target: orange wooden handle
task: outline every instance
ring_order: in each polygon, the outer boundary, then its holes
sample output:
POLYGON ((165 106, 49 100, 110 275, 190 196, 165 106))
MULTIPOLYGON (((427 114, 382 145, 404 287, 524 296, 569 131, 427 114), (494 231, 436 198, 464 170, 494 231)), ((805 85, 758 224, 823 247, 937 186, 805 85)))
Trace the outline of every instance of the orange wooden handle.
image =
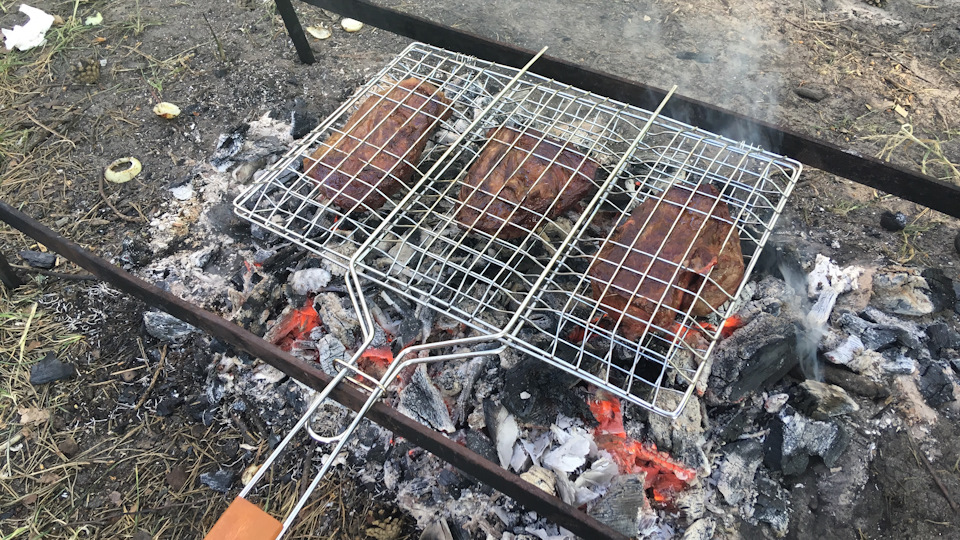
POLYGON ((204 540, 275 540, 283 528, 280 522, 249 501, 238 497, 229 506, 206 536, 204 540))

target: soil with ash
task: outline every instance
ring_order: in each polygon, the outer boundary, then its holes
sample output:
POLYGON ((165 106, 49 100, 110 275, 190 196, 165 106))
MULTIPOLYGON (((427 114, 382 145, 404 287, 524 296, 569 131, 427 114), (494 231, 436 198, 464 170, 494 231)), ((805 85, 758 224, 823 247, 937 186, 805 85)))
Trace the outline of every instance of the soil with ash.
MULTIPOLYGON (((179 249, 207 247, 187 218, 157 247, 150 222, 172 207, 172 188, 191 182, 214 152, 220 136, 264 117, 309 124, 322 120, 410 42, 369 26, 354 34, 341 31, 335 15, 298 4, 304 26, 325 24, 334 30, 329 40, 310 40, 318 62, 301 65, 271 4, 245 0, 215 5, 175 1, 57 3, 44 0, 31 4, 63 18, 43 48, 3 53, 0 71, 10 102, 0 108, 0 198, 103 257, 135 271, 179 249), (110 161, 127 156, 139 158, 144 171, 127 184, 103 184, 101 174, 110 161), (183 113, 170 121, 151 112, 160 100, 178 104, 183 113), (79 66, 100 66, 96 80, 83 80, 79 66), (88 26, 81 22, 99 12, 104 22, 88 26)), ((550 54, 660 87, 679 85, 678 92, 873 155, 956 182, 960 177, 943 159, 960 162, 960 32, 960 6, 953 2, 868 4, 859 0, 789 3, 723 2, 498 1, 472 4, 432 0, 383 3, 528 49, 550 45, 550 54)), ((22 381, 45 347, 78 364, 79 377, 38 386, 14 384, 12 397, 0 392, 0 444, 11 440, 0 495, 0 535, 54 538, 199 538, 237 493, 241 479, 232 477, 221 492, 211 488, 210 474, 239 462, 261 461, 297 415, 297 391, 291 382, 287 402, 271 406, 215 405, 206 391, 217 368, 211 359, 230 346, 196 333, 182 344, 168 344, 146 334, 141 323, 144 305, 89 282, 39 277, 5 299, 4 306, 19 313, 30 308, 16 297, 31 297, 69 333, 84 335, 84 342, 61 348, 40 344, 26 353, 27 365, 10 369, 22 381), (51 420, 28 428, 20 424, 19 406, 51 410, 51 420)), ((938 268, 958 281, 957 221, 844 179, 806 169, 776 232, 781 239, 847 264, 910 264, 938 268), (898 233, 879 226, 883 211, 904 212, 908 226, 898 233)), ((869 480, 849 522, 817 504, 817 482, 841 471, 814 468, 793 484, 793 537, 853 538, 956 537, 957 519, 924 463, 920 448, 933 444, 940 449, 931 466, 951 496, 960 498, 955 411, 947 408, 928 440, 913 441, 904 433, 884 433, 876 449, 869 480)), ((320 536, 361 539, 391 504, 377 501, 376 488, 335 477, 306 510, 320 536)), ((257 251, 248 226, 225 217, 231 252, 257 251)), ((303 473, 292 460, 273 478, 282 497, 301 489, 303 473)), ((4 255, 37 246, 33 241, 5 227, 2 234, 4 255)), ((0 26, 10 28, 26 19, 8 4, 0 18, 0 26)), ((398 538, 416 535, 401 515, 398 538)), ((19 335, 11 334, 8 353, 16 355, 19 335)), ((210 307, 224 309, 223 297, 204 302, 210 307)), ((83 272, 62 263, 59 272, 83 272)))

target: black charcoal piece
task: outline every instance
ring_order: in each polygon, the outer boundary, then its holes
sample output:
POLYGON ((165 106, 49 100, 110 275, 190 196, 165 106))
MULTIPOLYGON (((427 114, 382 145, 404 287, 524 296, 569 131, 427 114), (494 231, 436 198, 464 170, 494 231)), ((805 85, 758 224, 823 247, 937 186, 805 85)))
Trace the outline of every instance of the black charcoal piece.
POLYGON ((33 386, 52 382, 76 376, 76 367, 71 363, 66 363, 62 362, 52 353, 48 353, 45 357, 31 367, 30 374, 30 382, 33 386))
POLYGON ((922 395, 930 406, 936 408, 948 403, 956 400, 953 389, 953 385, 950 379, 940 365, 936 363, 932 363, 922 369, 918 387, 922 395))
POLYGON ((736 402, 769 384, 775 383, 800 362, 796 350, 796 328, 790 320, 762 312, 742 329, 723 341, 714 353, 714 360, 709 383, 708 397, 717 404, 736 402))
POLYGON ((763 459, 761 443, 755 439, 749 439, 728 444, 723 447, 724 460, 720 465, 720 473, 717 488, 728 504, 733 505, 739 504, 742 500, 749 499, 754 489, 754 477, 763 459))
POLYGON ((764 441, 764 462, 770 470, 779 471, 788 476, 802 474, 806 469, 812 456, 820 457, 826 466, 832 467, 848 445, 848 439, 840 426, 832 421, 820 421, 811 419, 797 412, 788 404, 769 425, 770 432, 764 441))
POLYGON ((31 267, 43 269, 51 269, 55 264, 57 256, 55 253, 47 252, 46 253, 29 250, 23 250, 19 252, 19 256, 31 267))
POLYGON ((168 313, 156 311, 149 311, 144 313, 143 319, 147 333, 157 339, 173 343, 178 343, 183 341, 192 333, 198 331, 195 327, 176 318, 168 313))
POLYGON ((214 472, 201 474, 199 478, 201 483, 202 483, 215 491, 223 493, 228 492, 233 483, 234 475, 233 471, 226 469, 220 469, 214 472))
POLYGON ((900 212, 893 213, 889 211, 885 211, 881 214, 880 221, 880 225, 886 230, 893 232, 901 231, 907 226, 907 216, 900 212))

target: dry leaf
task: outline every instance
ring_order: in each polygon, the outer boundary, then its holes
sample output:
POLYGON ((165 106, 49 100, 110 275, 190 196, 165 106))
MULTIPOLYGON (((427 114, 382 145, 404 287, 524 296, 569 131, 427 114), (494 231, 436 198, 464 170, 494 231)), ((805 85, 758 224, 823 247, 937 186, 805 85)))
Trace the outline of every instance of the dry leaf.
POLYGON ((27 495, 21 499, 22 504, 26 506, 31 506, 36 503, 38 497, 36 493, 32 493, 27 495))
POLYGON ((44 484, 52 484, 57 482, 61 480, 61 477, 55 473, 51 472, 47 472, 40 476, 39 481, 44 484))
POLYGON ((30 424, 37 425, 49 421, 50 417, 50 411, 45 409, 40 409, 33 407, 21 407, 17 410, 21 414, 20 424, 30 424))

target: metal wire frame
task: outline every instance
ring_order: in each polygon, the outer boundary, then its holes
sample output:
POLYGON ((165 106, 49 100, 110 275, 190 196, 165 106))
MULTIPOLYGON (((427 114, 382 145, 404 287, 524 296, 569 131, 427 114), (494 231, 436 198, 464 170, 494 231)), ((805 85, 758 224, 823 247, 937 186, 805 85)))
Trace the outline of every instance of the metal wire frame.
MULTIPOLYGON (((675 417, 680 414, 719 339, 723 321, 734 312, 734 304, 756 263, 756 257, 768 238, 802 169, 800 163, 726 140, 666 119, 659 119, 629 161, 636 165, 626 170, 622 180, 600 195, 582 230, 574 232, 575 237, 525 313, 521 314, 522 323, 505 342, 633 403, 663 415, 675 417), (664 287, 661 297, 649 299, 656 302, 656 309, 666 311, 674 324, 667 328, 650 323, 639 340, 626 339, 620 330, 629 314, 609 312, 593 294, 588 269, 596 263, 602 245, 612 240, 616 226, 632 209, 649 198, 657 208, 678 204, 663 197, 671 188, 678 187, 691 196, 701 184, 710 184, 719 190, 708 213, 689 207, 690 198, 686 199, 663 242, 647 253, 634 246, 621 246, 645 255, 652 262, 646 269, 633 269, 640 277, 635 289, 618 292, 632 298, 644 280, 657 282, 664 287), (713 212, 722 203, 728 207, 732 225, 724 242, 741 242, 745 261, 745 275, 736 291, 725 291, 728 302, 712 306, 708 317, 694 317, 693 306, 713 278, 707 276, 695 290, 682 290, 693 299, 685 309, 664 301, 671 287, 678 288, 677 277, 690 269, 662 255, 667 240, 683 215, 704 214, 698 234, 710 220, 720 220, 713 212), (667 280, 649 275, 652 264, 664 265, 672 277, 667 280)), ((680 260, 685 260, 693 247, 694 235, 680 260)), ((610 282, 602 284, 605 293, 619 286, 610 282)), ((623 260, 607 261, 621 268, 623 260)), ((656 209, 645 217, 648 225, 656 209)))
MULTIPOLYGON (((445 150, 456 145, 463 132, 470 129, 475 119, 521 71, 414 42, 409 46, 298 144, 268 169, 261 179, 244 190, 233 202, 238 215, 327 259, 343 268, 354 251, 382 221, 395 206, 390 196, 382 208, 370 212, 357 201, 343 208, 332 202, 348 200, 342 188, 332 197, 323 196, 319 183, 304 170, 304 159, 309 162, 315 148, 323 148, 332 137, 352 139, 357 143, 350 156, 362 148, 376 148, 377 152, 414 167, 413 178, 393 197, 401 197, 410 189, 445 150), (452 102, 450 118, 443 121, 432 115, 438 126, 415 163, 408 163, 385 149, 385 145, 374 145, 366 140, 360 140, 343 129, 365 101, 372 98, 376 100, 376 106, 410 110, 410 105, 389 96, 402 81, 413 76, 434 85, 452 102)), ((329 175, 343 173, 345 160, 331 169, 329 175)), ((380 170, 385 176, 394 174, 397 166, 388 171, 380 170)), ((429 114, 420 106, 415 114, 429 114)), ((370 107, 365 114, 371 114, 375 107, 370 107)), ((386 195, 376 187, 372 190, 386 195)))

